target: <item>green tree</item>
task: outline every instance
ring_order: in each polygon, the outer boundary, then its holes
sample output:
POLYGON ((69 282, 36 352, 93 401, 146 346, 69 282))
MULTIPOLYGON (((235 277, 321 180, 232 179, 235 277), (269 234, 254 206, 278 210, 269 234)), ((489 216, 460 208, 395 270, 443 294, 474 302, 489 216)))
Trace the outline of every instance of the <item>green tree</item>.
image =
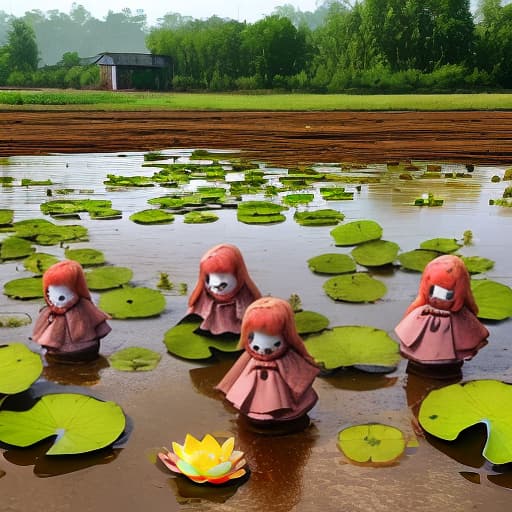
POLYGON ((9 66, 12 71, 29 72, 37 69, 38 61, 38 48, 34 31, 30 25, 21 19, 14 19, 11 24, 11 29, 8 34, 8 38, 9 66))

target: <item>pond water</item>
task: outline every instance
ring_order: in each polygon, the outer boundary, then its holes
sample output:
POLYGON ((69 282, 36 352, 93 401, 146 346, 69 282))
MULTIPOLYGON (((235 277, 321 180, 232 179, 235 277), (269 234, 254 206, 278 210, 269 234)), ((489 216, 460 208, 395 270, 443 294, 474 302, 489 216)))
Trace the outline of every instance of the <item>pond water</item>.
MULTIPOLYGON (((500 511, 510 506, 512 477, 494 470, 480 455, 483 430, 472 431, 458 443, 446 443, 415 435, 414 414, 423 396, 440 383, 406 375, 404 360, 393 373, 373 375, 353 370, 339 371, 314 382, 320 400, 310 414, 311 425, 306 431, 285 436, 266 436, 252 432, 212 389, 234 361, 228 355, 209 362, 184 361, 167 354, 162 335, 185 315, 187 296, 166 291, 166 310, 157 318, 109 321, 113 330, 101 343, 102 358, 88 365, 45 367, 44 378, 54 382, 86 386, 100 397, 118 402, 133 422, 133 431, 125 448, 56 460, 44 455, 47 444, 28 449, 4 449, 0 461, 0 484, 3 511, 67 510, 84 511, 116 510, 289 511, 330 510, 371 511, 403 510, 500 511), (246 452, 251 475, 241 487, 204 488, 188 485, 153 463, 160 447, 183 441, 187 432, 201 438, 205 434, 234 435, 238 447, 246 452), (337 433, 345 426, 379 421, 399 428, 419 446, 409 449, 396 466, 382 468, 362 467, 348 464, 336 446, 337 433), (154 372, 122 373, 110 367, 106 358, 118 349, 141 345, 163 354, 154 372)), ((14 177, 14 186, 0 188, 0 208, 15 210, 15 221, 45 217, 38 206, 49 199, 79 198, 112 199, 112 207, 123 211, 121 220, 93 220, 83 213, 80 220, 52 220, 57 223, 80 223, 88 229, 90 241, 70 244, 73 248, 94 248, 104 252, 108 264, 132 268, 134 285, 155 288, 162 271, 175 283, 186 283, 191 291, 197 278, 199 260, 206 250, 221 242, 236 244, 243 253, 249 272, 262 293, 286 298, 298 293, 304 308, 327 315, 331 325, 368 325, 392 332, 416 293, 421 274, 393 268, 372 272, 389 288, 386 296, 372 304, 351 304, 332 301, 321 288, 327 278, 310 272, 307 259, 328 252, 349 253, 351 248, 335 247, 330 233, 332 227, 302 227, 293 220, 294 207, 285 212, 286 222, 269 225, 249 225, 237 222, 235 209, 216 209, 219 220, 210 224, 186 225, 179 214, 171 225, 139 225, 129 220, 130 214, 150 207, 146 200, 171 193, 163 187, 107 189, 103 183, 107 174, 152 176, 155 167, 145 167, 143 153, 13 157, 0 167, 0 176, 14 177), (21 178, 53 180, 52 186, 17 186, 21 178), (57 196, 56 189, 74 189, 71 195, 57 196), (55 192, 48 198, 47 188, 55 192)), ((512 209, 489 205, 489 200, 501 197, 506 184, 490 182, 493 175, 503 176, 506 167, 477 166, 466 178, 399 179, 399 172, 388 172, 384 164, 350 170, 347 175, 380 177, 380 182, 344 186, 355 194, 352 201, 323 201, 317 190, 309 208, 333 208, 345 213, 345 221, 371 219, 383 226, 383 239, 398 243, 402 252, 417 249, 422 241, 436 237, 461 238, 466 229, 473 232, 473 244, 461 247, 460 254, 491 258, 496 264, 485 276, 511 287, 512 209), (409 204, 429 191, 444 200, 443 207, 416 207, 409 204)), ((509 351, 511 319, 500 322, 485 322, 490 332, 489 345, 463 367, 464 381, 487 378, 512 382, 512 363, 509 351)), ((17 301, 0 294, 0 314, 27 314, 34 320, 43 300, 17 301)), ((29 339, 33 325, 0 329, 0 344, 21 341, 38 350, 29 339)), ((0 263, 0 286, 15 278, 32 276, 18 260, 0 263)), ((185 163, 192 151, 166 151, 166 156, 185 163)), ((467 172, 463 165, 443 164, 443 172, 467 172)), ((64 249, 59 246, 37 248, 62 258, 64 249)), ((315 168, 336 173, 339 166, 323 163, 315 168)), ((269 169, 260 163, 267 173, 279 176, 284 169, 269 169)), ((215 182, 195 181, 192 185, 215 185, 215 182)))

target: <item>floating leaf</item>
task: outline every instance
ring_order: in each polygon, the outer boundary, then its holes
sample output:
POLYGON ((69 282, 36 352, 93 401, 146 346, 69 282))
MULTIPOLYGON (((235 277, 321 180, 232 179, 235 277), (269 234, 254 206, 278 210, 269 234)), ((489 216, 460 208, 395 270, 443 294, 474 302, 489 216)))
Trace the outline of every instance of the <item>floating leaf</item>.
POLYGON ((364 266, 380 266, 392 263, 396 259, 399 249, 398 243, 382 240, 376 240, 374 241, 366 242, 353 249, 351 253, 357 263, 364 266))
POLYGON ((471 256, 467 257, 462 255, 461 257, 467 269, 470 274, 475 274, 482 273, 486 272, 494 267, 494 261, 489 259, 477 256, 471 256))
POLYGON ((23 343, 12 343, 6 346, 0 347, 0 394, 12 394, 19 393, 27 389, 38 379, 42 372, 43 366, 40 355, 30 351, 23 343))
POLYGON ((129 282, 133 278, 133 273, 131 269, 126 267, 106 266, 105 267, 101 267, 90 270, 85 273, 88 287, 92 290, 104 290, 117 288, 129 282))
POLYGON ((420 244, 420 248, 422 249, 434 251, 445 254, 451 253, 459 249, 462 244, 458 243, 456 239, 444 238, 436 238, 434 239, 426 240, 420 244))
POLYGON ((40 206, 41 211, 45 214, 60 216, 58 215, 70 215, 82 212, 87 212, 104 208, 111 208, 112 204, 111 200, 85 199, 61 199, 55 200, 44 202, 40 206))
POLYGON ((101 265, 105 262, 105 258, 103 252, 95 249, 86 248, 80 249, 71 249, 67 248, 65 251, 65 258, 76 261, 83 266, 101 265))
POLYGON ((190 224, 194 224, 209 223, 217 221, 220 218, 215 214, 206 212, 195 211, 186 213, 184 216, 184 223, 190 224))
POLYGON ((21 278, 10 281, 4 284, 3 294, 15 299, 28 299, 43 298, 42 277, 30 277, 28 278, 21 278))
POLYGON ((419 422, 426 431, 435 436, 450 441, 455 440, 462 430, 479 423, 486 424, 488 438, 483 451, 483 456, 493 464, 503 464, 512 462, 512 445, 510 441, 512 437, 512 386, 496 380, 477 380, 462 384, 453 384, 430 392, 422 402, 419 413, 419 422))
POLYGON ((0 259, 5 260, 25 258, 35 251, 30 242, 22 238, 12 236, 5 239, 1 242, 0 249, 0 259))
POLYGON ((504 320, 512 315, 512 289, 506 285, 487 279, 475 279, 471 281, 471 289, 479 309, 477 316, 482 319, 495 320, 504 320))
POLYGON ((422 272, 427 264, 434 259, 440 255, 440 253, 435 251, 426 250, 420 249, 416 249, 411 251, 405 252, 398 255, 398 259, 403 268, 409 270, 420 272, 422 272))
POLYGON ((331 278, 324 283, 323 287, 328 296, 335 300, 351 302, 373 302, 385 295, 387 291, 386 285, 380 281, 371 277, 366 273, 353 273, 355 274, 342 275, 331 278))
POLYGON ((170 353, 182 358, 195 360, 202 359, 206 359, 212 356, 212 348, 222 352, 239 352, 238 343, 239 336, 231 335, 226 335, 214 337, 204 335, 196 332, 201 322, 197 320, 186 319, 167 331, 164 336, 164 343, 170 353))
POLYGON ((286 217, 281 212, 287 208, 277 204, 264 201, 247 201, 239 204, 237 210, 237 219, 241 222, 249 224, 274 223, 282 222, 286 220, 286 217))
POLYGON ((406 442, 402 431, 394 427, 381 424, 368 424, 364 425, 357 425, 349 427, 338 433, 338 447, 349 460, 358 464, 369 463, 372 465, 384 466, 393 464, 403 453, 406 446, 406 442))
POLYGON ((158 364, 161 358, 160 354, 152 350, 141 347, 128 347, 112 354, 109 358, 111 366, 120 371, 149 371, 154 369, 158 364))
POLYGON ((125 428, 125 415, 119 406, 113 402, 104 402, 85 395, 63 393, 44 395, 30 410, 19 412, 4 410, 0 412, 0 440, 8 444, 21 447, 26 447, 52 436, 56 436, 55 442, 46 455, 68 455, 89 452, 103 448, 111 444, 118 438, 125 428))
POLYGON ((164 196, 162 197, 154 198, 147 200, 148 204, 157 205, 161 208, 178 209, 183 207, 186 201, 182 197, 164 196))
POLYGON ((310 269, 314 272, 324 274, 334 274, 353 273, 356 269, 356 264, 352 258, 348 254, 331 253, 327 253, 309 259, 307 262, 310 269))
POLYGON ((117 209, 109 208, 97 208, 95 209, 90 209, 89 212, 91 219, 98 219, 107 220, 122 219, 122 211, 117 209))
POLYGON ((14 215, 14 211, 10 209, 0 209, 0 226, 7 226, 11 224, 13 220, 14 215))
POLYGON ((110 187, 153 187, 154 185, 151 179, 145 176, 125 176, 109 174, 107 176, 108 179, 103 182, 106 185, 110 187))
POLYGON ((346 192, 343 187, 323 187, 319 189, 323 199, 328 200, 352 200, 354 192, 346 192))
POLYGON ((303 193, 301 194, 288 194, 283 196, 282 199, 283 203, 290 206, 296 206, 300 204, 307 204, 311 202, 314 198, 314 194, 310 193, 303 193))
POLYGON ((134 213, 129 218, 134 222, 140 224, 155 224, 170 223, 174 221, 174 215, 168 212, 164 211, 160 209, 150 209, 134 213))
POLYGON ((166 300, 160 291, 142 287, 127 287, 121 289, 113 290, 105 293, 100 296, 99 307, 114 318, 122 319, 131 318, 140 318, 156 316, 163 312, 166 306, 166 300))
POLYGON ((319 332, 325 329, 329 326, 329 319, 323 315, 319 313, 311 311, 301 311, 294 314, 295 322, 297 330, 300 335, 304 335, 319 332))
POLYGON ((299 224, 303 226, 321 226, 336 225, 344 219, 344 214, 334 209, 322 209, 318 210, 300 212, 296 211, 294 215, 294 220, 299 224))
POLYGON ((330 233, 334 240, 336 246, 344 246, 357 245, 364 242, 380 239, 383 231, 381 226, 377 222, 369 220, 363 220, 359 221, 355 221, 335 227, 330 233))
POLYGON ((42 274, 51 266, 59 261, 59 258, 51 254, 41 253, 36 252, 31 255, 23 261, 25 269, 36 274, 42 274))
POLYGON ((338 326, 315 335, 310 336, 304 341, 311 356, 320 364, 327 369, 352 366, 357 365, 383 367, 388 369, 397 365, 400 359, 398 344, 383 330, 367 326, 338 326))
POLYGON ((32 322, 31 318, 28 314, 24 313, 0 313, 0 328, 15 328, 28 325, 32 322))

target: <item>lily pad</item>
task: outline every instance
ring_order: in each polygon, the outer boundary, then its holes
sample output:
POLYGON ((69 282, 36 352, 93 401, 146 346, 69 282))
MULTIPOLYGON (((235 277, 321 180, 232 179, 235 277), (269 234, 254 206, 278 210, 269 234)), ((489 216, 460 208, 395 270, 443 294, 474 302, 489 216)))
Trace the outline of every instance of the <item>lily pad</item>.
POLYGON ((76 261, 83 266, 101 265, 105 262, 105 258, 103 252, 95 249, 86 248, 80 249, 69 249, 69 248, 65 250, 65 258, 76 261))
POLYGON ((274 223, 282 222, 286 220, 286 218, 281 212, 287 208, 285 207, 274 203, 263 201, 247 201, 239 204, 237 210, 237 217, 240 222, 251 224, 274 223))
POLYGON ((512 315, 512 289, 506 285, 487 279, 475 279, 471 281, 471 288, 474 297, 479 309, 477 316, 482 319, 493 320, 504 320, 512 315))
POLYGON ((5 239, 1 242, 0 249, 0 260, 7 260, 24 258, 28 256, 35 251, 30 242, 24 239, 14 236, 12 236, 5 239))
POLYGON ((23 343, 13 343, 6 346, 0 347, 0 394, 12 394, 19 393, 27 389, 38 379, 42 372, 43 366, 40 355, 30 351, 23 343))
POLYGON ((323 187, 319 189, 322 196, 324 200, 352 200, 354 192, 346 192, 344 187, 323 187))
POLYGON ((109 208, 97 208, 89 210, 89 214, 91 219, 97 219, 108 220, 121 219, 123 215, 121 210, 117 209, 109 208))
POLYGON ((241 350, 238 347, 238 336, 207 336, 195 331, 199 328, 200 321, 186 319, 167 331, 164 336, 164 342, 169 353, 185 359, 197 360, 210 358, 213 354, 211 349, 215 349, 222 352, 237 352, 241 350))
POLYGON ((150 209, 134 213, 129 218, 134 222, 140 224, 153 224, 172 223, 174 220, 174 215, 168 212, 164 211, 160 209, 150 209))
POLYGON ((149 199, 147 202, 152 205, 159 205, 160 208, 178 209, 183 207, 186 201, 182 197, 165 196, 149 199))
POLYGON ((436 238, 434 239, 426 240, 420 244, 420 248, 422 249, 434 251, 445 254, 452 253, 459 249, 462 244, 458 243, 456 239, 444 238, 436 238))
POLYGON ((467 269, 470 274, 475 274, 482 273, 486 272, 494 267, 494 261, 489 259, 477 256, 471 256, 467 257, 462 255, 461 257, 467 269))
POLYGON ((120 287, 128 283, 133 278, 133 273, 131 269, 126 267, 106 266, 105 267, 101 267, 90 270, 85 273, 88 287, 92 290, 106 290, 120 287))
POLYGON ((55 200, 44 202, 40 206, 41 211, 45 214, 60 216, 58 215, 70 215, 82 212, 87 212, 104 208, 111 208, 112 204, 111 200, 85 199, 61 199, 55 200))
POLYGON ((0 226, 7 226, 11 224, 13 220, 14 215, 14 211, 10 209, 0 209, 0 226))
POLYGON ((32 321, 31 317, 26 313, 10 313, 0 312, 0 328, 16 328, 28 325, 30 325, 32 321))
POLYGON ((369 241, 380 239, 383 231, 381 226, 377 222, 370 220, 363 220, 359 221, 355 221, 335 227, 330 233, 334 240, 336 246, 346 246, 357 245, 369 241))
POLYGON ((161 358, 161 355, 155 351, 141 347, 128 347, 112 354, 109 358, 111 366, 120 371, 149 371, 154 369, 158 364, 161 358))
POLYGON ((24 300, 29 299, 40 298, 44 297, 41 277, 30 277, 28 278, 21 278, 10 281, 4 284, 3 293, 11 298, 24 300))
POLYGON ((406 447, 406 441, 403 432, 395 427, 382 424, 368 424, 364 425, 357 425, 349 427, 338 433, 338 447, 349 460, 357 464, 366 464, 380 466, 385 466, 394 464, 403 453, 406 447))
POLYGON ((114 318, 122 319, 133 318, 142 318, 156 316, 163 312, 166 306, 166 301, 164 295, 157 290, 143 287, 127 287, 110 291, 105 293, 100 296, 99 307, 114 318))
POLYGON ((290 206, 296 206, 300 204, 307 204, 311 202, 314 198, 314 194, 308 193, 304 193, 302 194, 288 194, 283 196, 282 199, 283 203, 290 206))
POLYGON ((59 261, 59 258, 51 254, 43 253, 39 253, 37 252, 32 254, 27 258, 23 262, 25 269, 36 274, 42 275, 48 268, 59 261))
POLYGON ((512 437, 512 386, 496 380, 477 380, 462 384, 453 384, 430 392, 421 405, 418 418, 421 425, 427 432, 439 438, 451 441, 456 439, 460 432, 469 427, 481 423, 486 425, 488 438, 483 451, 483 456, 493 464, 503 464, 512 462, 512 445, 510 441, 512 437))
POLYGON ((184 223, 190 224, 194 224, 209 223, 217 221, 220 218, 215 214, 206 212, 195 211, 186 213, 184 216, 184 223))
POLYGON ((368 326, 337 326, 318 334, 310 336, 304 341, 311 356, 320 364, 328 370, 341 367, 356 366, 367 366, 382 367, 387 370, 397 365, 400 359, 399 350, 399 345, 383 330, 368 326))
POLYGON ((85 395, 64 393, 44 395, 30 410, 20 412, 4 410, 0 412, 0 440, 5 443, 20 447, 26 447, 53 436, 57 436, 53 445, 48 451, 46 455, 66 455, 83 453, 101 449, 113 443, 124 430, 126 421, 124 414, 120 407, 113 402, 104 402, 85 395))
POLYGON ((434 251, 420 249, 416 249, 411 251, 405 252, 398 255, 398 259, 403 269, 420 272, 422 272, 427 264, 434 259, 440 255, 441 253, 434 251))
POLYGON ((394 262, 397 256, 399 249, 399 245, 391 241, 379 240, 364 242, 352 250, 351 253, 356 262, 361 265, 369 267, 386 265, 394 262))
POLYGON ((145 176, 127 176, 108 174, 107 177, 108 179, 103 182, 106 185, 110 187, 151 187, 155 186, 151 179, 145 176))
POLYGON ((303 226, 321 226, 336 225, 344 219, 344 214, 334 209, 322 209, 318 210, 300 212, 296 211, 294 215, 294 220, 299 224, 303 226))
POLYGON ((322 274, 335 274, 354 273, 356 270, 356 263, 349 255, 336 253, 327 253, 309 259, 307 262, 310 269, 314 272, 322 274))
POLYGON ((84 226, 78 225, 63 225, 61 226, 54 226, 51 232, 37 235, 35 239, 36 243, 47 246, 60 244, 62 242, 66 241, 70 242, 75 241, 83 241, 87 240, 88 231, 84 226))
POLYGON ((294 314, 295 321, 297 332, 301 335, 303 335, 320 332, 327 328, 329 325, 329 319, 323 315, 319 313, 311 311, 301 311, 294 314))
POLYGON ((361 272, 333 277, 324 283, 323 288, 329 297, 335 300, 360 303, 361 302, 373 302, 379 299, 385 295, 387 291, 386 285, 380 281, 371 277, 366 273, 361 272))

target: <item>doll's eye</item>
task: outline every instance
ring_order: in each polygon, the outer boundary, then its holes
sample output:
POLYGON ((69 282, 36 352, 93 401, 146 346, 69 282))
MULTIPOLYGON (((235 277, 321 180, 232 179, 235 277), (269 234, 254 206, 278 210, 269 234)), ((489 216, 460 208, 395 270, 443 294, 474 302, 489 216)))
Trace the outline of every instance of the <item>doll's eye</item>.
POLYGON ((210 280, 210 276, 208 275, 207 274, 205 280, 206 284, 209 284, 210 280))
POLYGON ((454 296, 454 292, 451 290, 446 293, 446 300, 452 300, 454 296))
POLYGON ((279 340, 274 343, 274 347, 276 347, 277 348, 281 346, 281 341, 279 340))
POLYGON ((248 340, 252 342, 254 339, 254 333, 252 332, 248 334, 248 340))
POLYGON ((67 298, 63 295, 60 295, 58 298, 59 301, 62 302, 67 298))
POLYGON ((258 352, 260 349, 261 348, 257 345, 251 345, 251 347, 254 351, 258 352))

